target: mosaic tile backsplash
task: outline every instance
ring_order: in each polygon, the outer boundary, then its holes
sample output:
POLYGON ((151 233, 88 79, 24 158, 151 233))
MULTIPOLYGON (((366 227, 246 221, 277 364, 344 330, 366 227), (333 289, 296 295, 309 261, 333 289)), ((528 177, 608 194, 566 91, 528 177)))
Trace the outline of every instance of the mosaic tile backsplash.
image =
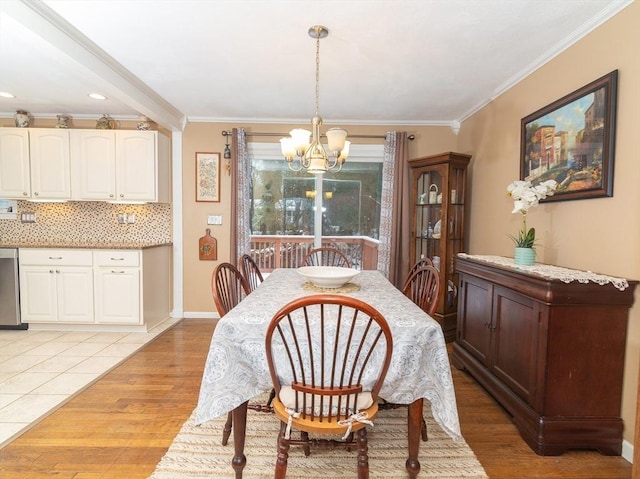
POLYGON ((165 243, 171 242, 172 232, 171 205, 155 203, 136 205, 115 204, 100 202, 38 203, 26 201, 18 201, 17 219, 13 220, 0 219, 0 243, 53 242, 122 242, 165 243), (118 223, 118 214, 135 215, 135 223, 123 224, 118 223), (22 213, 35 213, 35 223, 22 223, 21 218, 22 213))

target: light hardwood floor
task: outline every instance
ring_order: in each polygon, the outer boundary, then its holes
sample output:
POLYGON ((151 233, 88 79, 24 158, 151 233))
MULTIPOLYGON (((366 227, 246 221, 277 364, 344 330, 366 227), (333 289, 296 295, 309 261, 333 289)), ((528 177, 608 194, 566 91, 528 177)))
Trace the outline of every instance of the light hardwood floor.
MULTIPOLYGON (((144 479, 149 476, 196 405, 203 367, 214 326, 213 321, 185 320, 166 332, 31 429, 0 451, 0 478, 5 479, 35 479, 55 477, 61 479, 144 479)), ((465 373, 452 369, 463 435, 492 479, 570 478, 575 479, 631 479, 631 465, 620 457, 607 457, 591 451, 575 451, 556 457, 541 457, 532 452, 522 440, 507 414, 465 373)))

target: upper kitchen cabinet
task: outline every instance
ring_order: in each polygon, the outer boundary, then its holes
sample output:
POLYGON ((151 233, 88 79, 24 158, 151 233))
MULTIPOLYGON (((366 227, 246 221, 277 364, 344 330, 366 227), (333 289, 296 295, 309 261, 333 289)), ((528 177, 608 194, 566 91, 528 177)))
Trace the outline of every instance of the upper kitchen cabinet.
POLYGON ((72 167, 72 190, 74 199, 99 201, 104 200, 116 201, 116 179, 115 132, 111 130, 74 130, 71 135, 72 167))
POLYGON ((70 152, 70 146, 69 131, 60 129, 33 129, 23 130, 7 128, 0 130, 0 196, 5 198, 54 200, 71 199, 70 152))
POLYGON ((71 130, 72 142, 72 155, 73 198, 79 200, 101 200, 126 202, 130 201, 163 202, 171 202, 170 175, 170 153, 169 138, 155 131, 111 130, 71 130))
POLYGON ((29 139, 28 130, 24 129, 10 128, 5 129, 0 129, 0 198, 27 198, 31 197, 30 174, 29 145, 29 139))

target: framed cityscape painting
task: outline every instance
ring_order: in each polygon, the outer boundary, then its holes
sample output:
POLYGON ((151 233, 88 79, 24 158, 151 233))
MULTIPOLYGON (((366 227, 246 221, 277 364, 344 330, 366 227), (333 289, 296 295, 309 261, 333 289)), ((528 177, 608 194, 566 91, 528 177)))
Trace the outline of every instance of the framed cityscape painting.
POLYGON ((220 202, 220 153, 196 152, 196 202, 220 202))
POLYGON ((602 197, 609 197, 613 195, 613 183, 617 86, 618 71, 615 70, 522 119, 521 124, 521 151, 520 178, 536 184, 551 179, 557 181, 558 186, 554 195, 542 201, 555 201, 602 197))

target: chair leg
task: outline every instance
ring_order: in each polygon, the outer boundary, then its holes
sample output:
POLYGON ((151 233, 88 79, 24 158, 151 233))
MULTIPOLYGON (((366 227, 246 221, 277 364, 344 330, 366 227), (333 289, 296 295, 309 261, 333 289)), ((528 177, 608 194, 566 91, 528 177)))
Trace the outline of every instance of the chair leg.
POLYGON ((368 449, 367 434, 367 428, 363 428, 356 432, 357 436, 356 437, 358 450, 357 463, 357 479, 369 479, 368 449))
POLYGON ((308 432, 302 431, 301 432, 301 439, 307 442, 302 446, 305 455, 307 458, 310 454, 310 447, 309 436, 308 432))
POLYGON ((275 389, 272 389, 269 396, 267 403, 267 406, 271 406, 271 404, 273 400, 275 397, 275 389))
POLYGON ((426 421, 422 417, 421 430, 421 437, 423 442, 427 442, 428 441, 428 437, 426 421))
MULTIPOLYGON (((349 443, 353 442, 354 434, 352 431, 348 436, 345 442, 349 443)), ((351 450, 353 449, 349 446, 347 446, 346 449, 349 452, 353 451, 351 450)))
POLYGON ((274 479, 285 479, 287 467, 288 456, 288 452, 290 445, 289 440, 285 439, 285 435, 287 424, 282 421, 280 429, 278 436, 278 453, 275 466, 274 479))
POLYGON ((232 418, 233 420, 232 412, 229 412, 227 418, 226 422, 224 426, 222 440, 222 446, 226 446, 232 430, 232 418))

